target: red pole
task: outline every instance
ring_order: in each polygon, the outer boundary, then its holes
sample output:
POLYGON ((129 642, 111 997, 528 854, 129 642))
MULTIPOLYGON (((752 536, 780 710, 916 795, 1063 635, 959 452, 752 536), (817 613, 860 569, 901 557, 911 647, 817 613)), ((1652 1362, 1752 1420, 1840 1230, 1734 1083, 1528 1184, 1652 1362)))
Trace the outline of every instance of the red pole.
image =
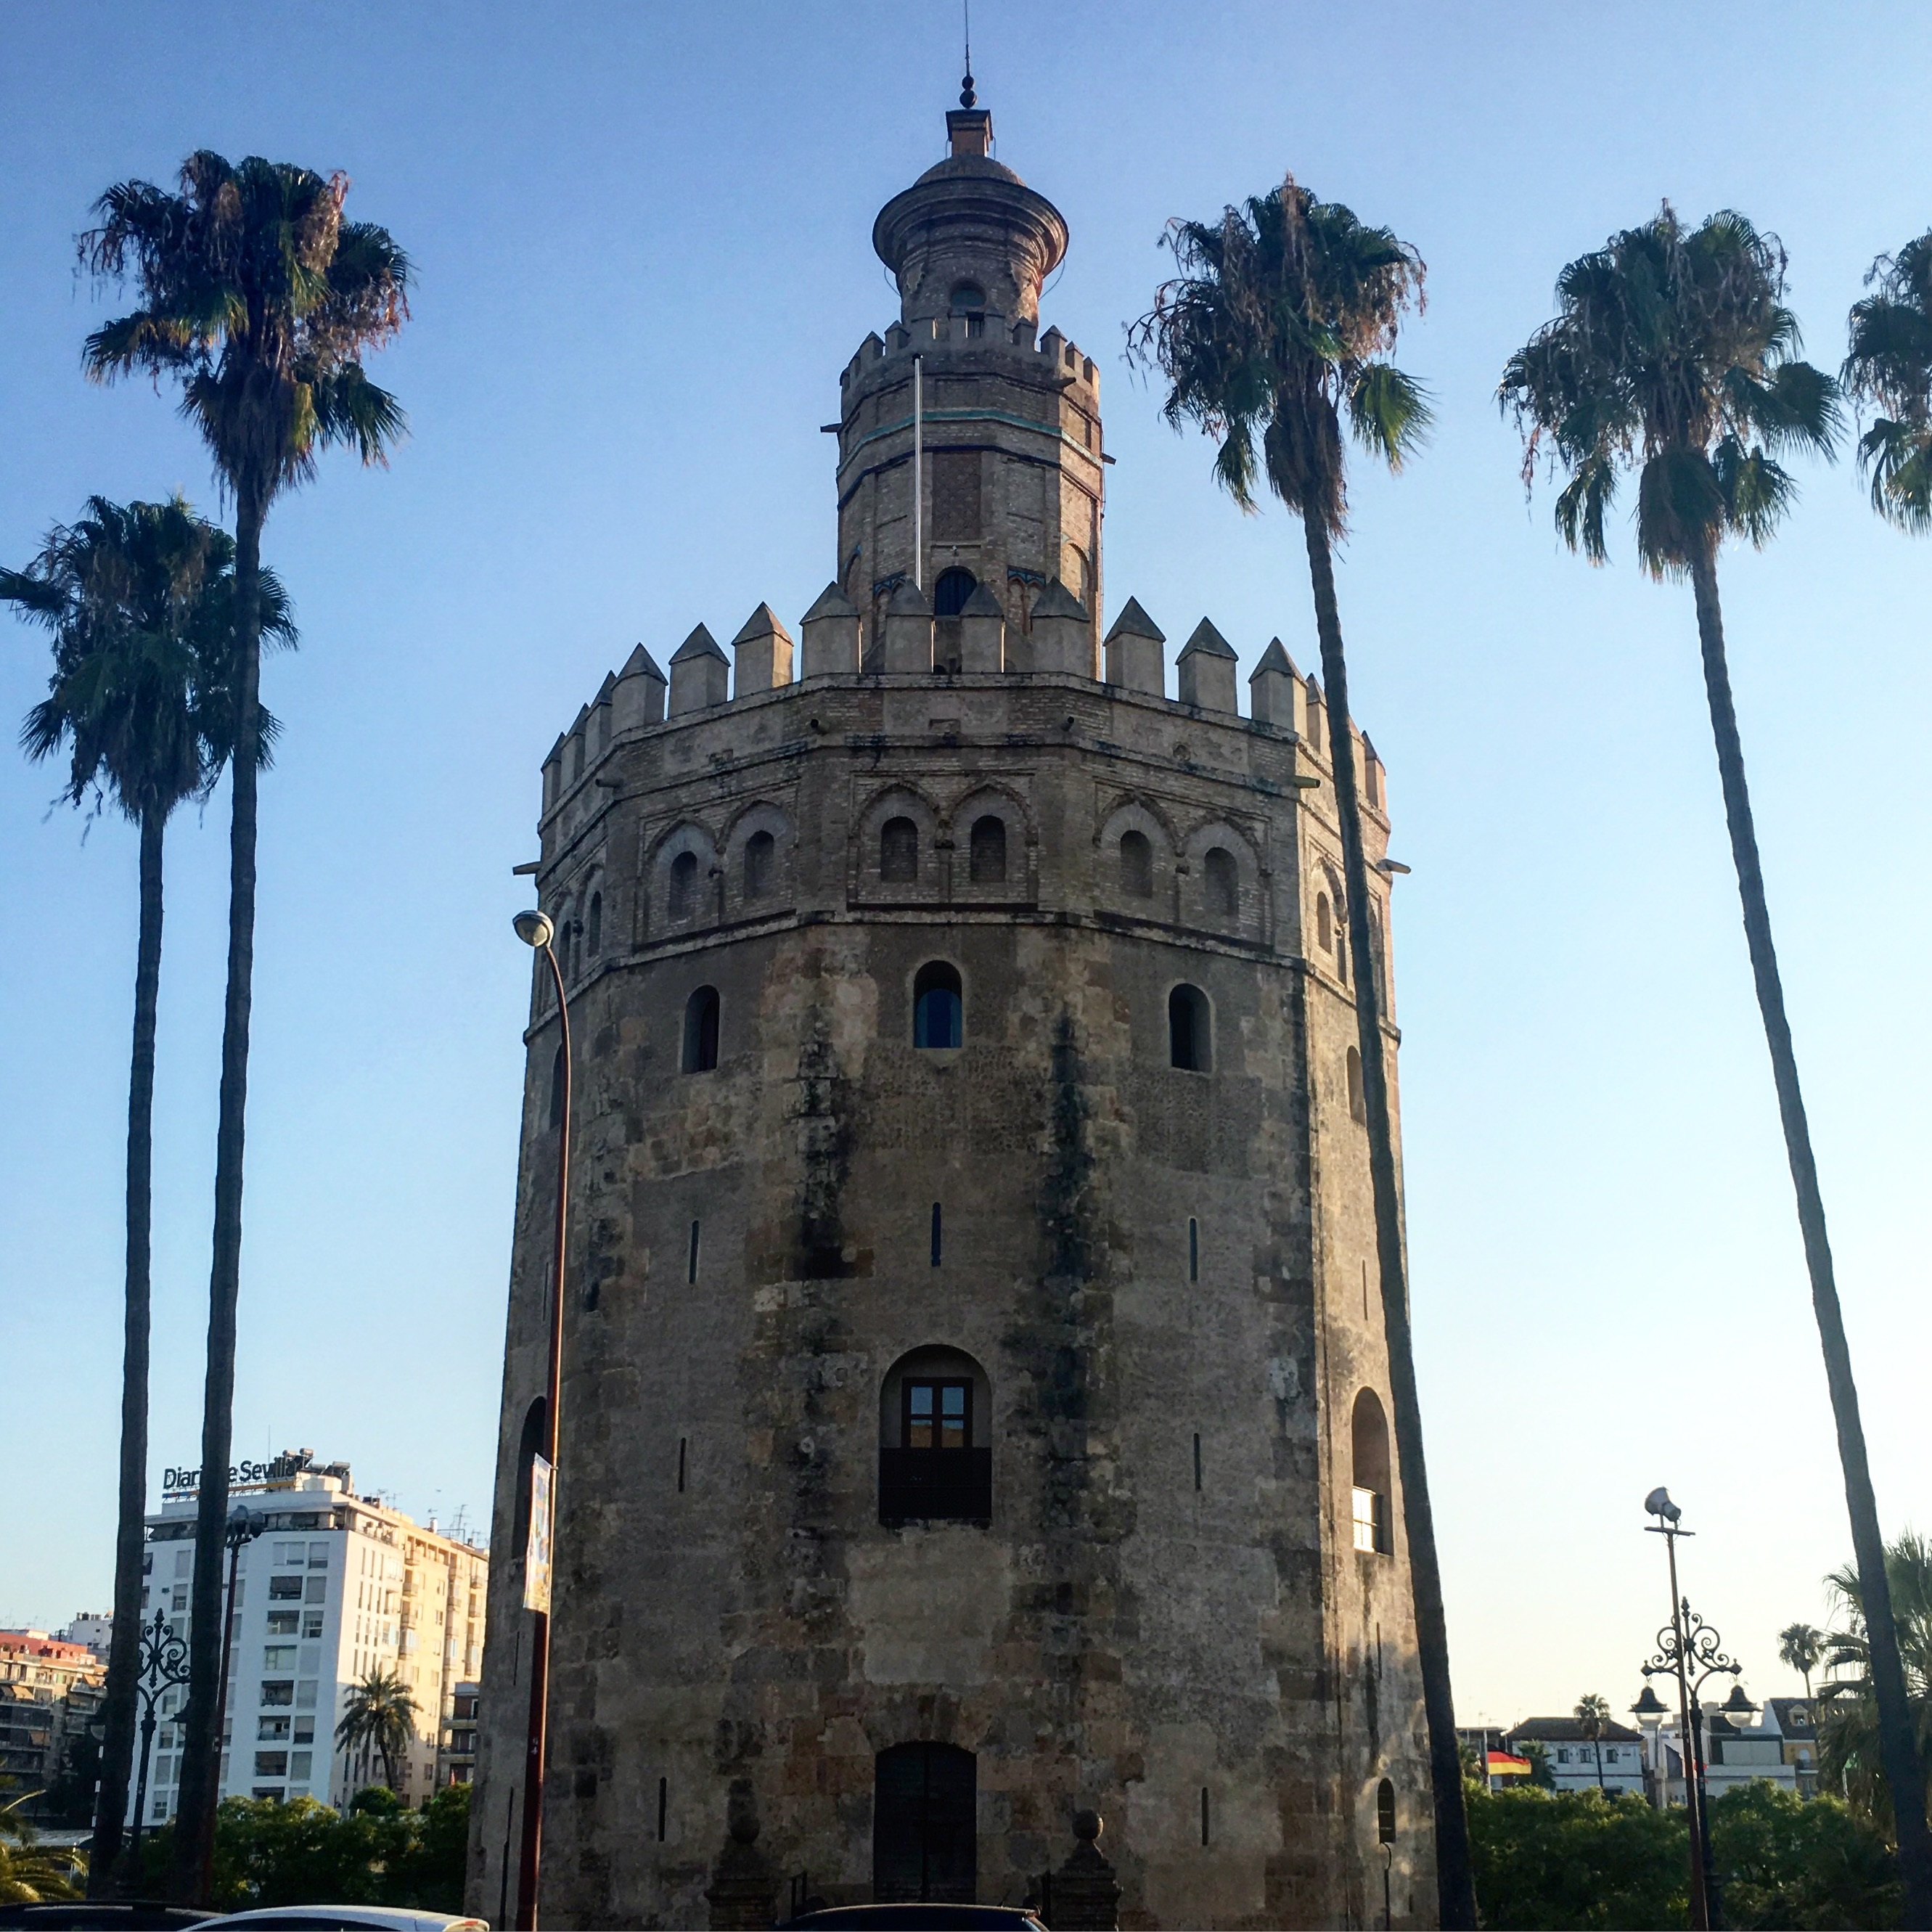
MULTIPOLYGON (((550 1497, 553 1573, 561 1352, 572 1097, 571 1034, 562 977, 554 948, 546 939, 541 948, 552 973, 561 1030, 562 1105, 559 1142, 554 1250, 550 1287, 548 1364, 541 1454, 553 1470, 550 1497)), ((518 1932, 536 1932, 542 1820, 543 1777, 547 1740, 547 1713, 550 1618, 547 1609, 534 1612, 516 1924, 518 1932)))

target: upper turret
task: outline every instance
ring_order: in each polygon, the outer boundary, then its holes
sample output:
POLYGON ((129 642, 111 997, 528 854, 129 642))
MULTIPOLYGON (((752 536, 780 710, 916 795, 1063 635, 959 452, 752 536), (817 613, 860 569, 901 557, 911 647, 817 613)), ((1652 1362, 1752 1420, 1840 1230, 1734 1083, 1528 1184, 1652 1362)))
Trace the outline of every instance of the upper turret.
POLYGON ((1012 322, 1036 321, 1040 286, 1066 253, 1068 239, 1066 223, 1056 208, 1010 169, 991 158, 992 120, 988 110, 969 106, 947 113, 950 154, 880 210, 872 236, 875 250, 895 277, 902 299, 902 321, 909 325, 957 314, 989 314, 1012 322))

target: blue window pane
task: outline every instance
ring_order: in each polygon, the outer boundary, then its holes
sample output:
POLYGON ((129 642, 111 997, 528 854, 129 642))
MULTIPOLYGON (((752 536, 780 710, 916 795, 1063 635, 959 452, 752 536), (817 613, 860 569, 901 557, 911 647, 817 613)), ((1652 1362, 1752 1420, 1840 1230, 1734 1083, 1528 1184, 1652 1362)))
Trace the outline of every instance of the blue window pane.
POLYGON ((961 1046, 962 1036, 962 1009, 959 994, 949 988, 935 986, 918 995, 915 1017, 915 1046, 928 1048, 952 1048, 961 1046))

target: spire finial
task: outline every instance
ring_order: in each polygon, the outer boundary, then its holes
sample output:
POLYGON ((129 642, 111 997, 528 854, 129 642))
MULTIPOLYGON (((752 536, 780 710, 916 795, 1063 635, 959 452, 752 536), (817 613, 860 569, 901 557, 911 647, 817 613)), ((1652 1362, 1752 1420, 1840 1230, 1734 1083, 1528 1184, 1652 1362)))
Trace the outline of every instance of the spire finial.
POLYGON ((960 97, 961 107, 970 110, 976 105, 976 98, 971 67, 970 37, 970 0, 962 0, 964 46, 964 70, 960 97))

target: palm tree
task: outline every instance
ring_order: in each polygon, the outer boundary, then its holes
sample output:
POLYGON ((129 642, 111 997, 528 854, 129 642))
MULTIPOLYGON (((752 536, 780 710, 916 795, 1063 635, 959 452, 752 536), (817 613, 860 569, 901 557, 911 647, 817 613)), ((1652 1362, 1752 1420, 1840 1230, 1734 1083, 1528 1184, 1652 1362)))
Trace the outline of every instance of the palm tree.
POLYGON ((1800 1673, 1804 1683, 1807 1702, 1813 1698, 1812 1674, 1824 1656, 1825 1634, 1808 1623, 1799 1622, 1786 1628, 1778 1634, 1779 1657, 1786 1665, 1800 1673))
POLYGON ((374 1670, 351 1689, 334 1733, 337 1741, 348 1751, 372 1748, 382 1762, 386 1785, 393 1792, 397 1786, 396 1760, 418 1734, 416 1724, 419 1710, 398 1672, 374 1670))
MULTIPOLYGON (((1817 1710, 1821 1774, 1882 1822, 1897 1827, 1886 1787, 1897 1788, 1883 1758, 1877 1706, 1874 1696, 1868 1622, 1864 1613, 1862 1574, 1846 1566, 1826 1580, 1847 1618, 1846 1626, 1825 1638, 1824 1660, 1832 1670, 1855 1673, 1822 1686, 1817 1710)), ((1932 1540, 1906 1531, 1886 1552, 1889 1595, 1903 1659, 1913 1743, 1922 1770, 1932 1774, 1932 1540)))
POLYGON ((1932 532, 1932 230, 1908 243, 1897 255, 1879 256, 1865 280, 1878 291, 1855 304, 1850 313, 1850 350, 1840 375, 1848 392, 1882 411, 1859 440, 1858 458, 1869 477, 1872 506, 1880 514, 1910 532, 1932 532))
POLYGON ((183 413, 201 434, 235 508, 236 682, 228 963, 218 1120, 214 1236, 192 1606, 190 1678, 173 1876, 179 1897, 197 1894, 213 1828, 222 1550, 230 1453, 256 886, 262 527, 276 496, 313 476, 321 450, 334 443, 354 446, 365 464, 381 462, 404 428, 399 404, 364 375, 361 353, 393 338, 406 318, 409 263, 386 230, 343 219, 347 180, 252 156, 236 166, 205 150, 183 164, 178 195, 139 179, 117 183, 95 205, 100 224, 80 239, 82 260, 98 277, 134 281, 142 305, 88 336, 83 356, 88 374, 102 382, 138 372, 181 382, 183 413))
POLYGON ((0 1808, 0 1904, 13 1905, 74 1899, 78 1896, 71 1880, 88 1870, 88 1855, 74 1850, 52 1850, 41 1846, 34 1826, 19 1815, 18 1807, 40 1793, 32 1792, 0 1808))
MULTIPOLYGON (((147 1454, 152 1108, 166 823, 178 804, 207 794, 227 758, 232 736, 232 542, 176 496, 166 502, 118 505, 94 496, 76 524, 56 528, 26 572, 0 571, 0 599, 52 634, 54 664, 48 696, 32 710, 22 729, 22 748, 35 760, 68 752, 62 796, 75 805, 106 796, 140 829, 140 910, 127 1147, 124 1363, 114 1608, 92 1884, 100 1892, 113 1882, 134 1744, 147 1454)), ((280 584, 264 573, 265 629, 284 641, 295 637, 280 584)))
POLYGON ((1798 358, 1798 323, 1784 301, 1786 259, 1780 243, 1732 212, 1687 230, 1666 202, 1658 217, 1567 266, 1557 282, 1559 314, 1509 361, 1499 397, 1526 431, 1524 479, 1532 483, 1540 455, 1567 474, 1555 511, 1559 533, 1595 563, 1607 556, 1604 522, 1623 470, 1639 470, 1636 542, 1643 566, 1654 576, 1691 580, 1708 698, 1749 952, 1772 1065, 1837 1430, 1863 1599, 1870 1616, 1878 1708, 1894 1792, 1910 1793, 1899 1845, 1910 1924, 1932 1927, 1932 1855, 1886 1581, 1883 1550, 1816 1173, 1773 942, 1726 662, 1715 564, 1722 539, 1735 534, 1762 546, 1794 497, 1795 483, 1774 458, 1789 448, 1830 456, 1840 422, 1839 390, 1832 379, 1798 358))
POLYGON ((1441 1924, 1473 1928, 1475 1909, 1448 1665, 1446 1634, 1413 1358, 1379 982, 1360 820, 1345 657, 1333 570, 1333 547, 1346 530, 1346 431, 1373 457, 1396 471, 1424 434, 1430 416, 1419 386, 1388 361, 1402 314, 1421 302, 1425 267, 1414 249, 1336 203, 1322 202, 1291 178, 1268 194, 1225 211, 1219 223, 1172 222, 1166 238, 1180 270, 1130 333, 1132 352, 1160 369, 1169 386, 1162 412, 1175 428, 1193 422, 1218 442, 1214 473, 1242 509, 1252 512, 1261 479, 1301 520, 1313 590, 1353 958, 1372 964, 1354 980, 1381 1289, 1432 1767, 1441 1924))
POLYGON ((1606 1700, 1598 1694, 1586 1694, 1576 1704, 1574 1712, 1582 1736, 1594 1743, 1600 1791, 1606 1789, 1603 1766, 1602 1739, 1612 1716, 1606 1700))

